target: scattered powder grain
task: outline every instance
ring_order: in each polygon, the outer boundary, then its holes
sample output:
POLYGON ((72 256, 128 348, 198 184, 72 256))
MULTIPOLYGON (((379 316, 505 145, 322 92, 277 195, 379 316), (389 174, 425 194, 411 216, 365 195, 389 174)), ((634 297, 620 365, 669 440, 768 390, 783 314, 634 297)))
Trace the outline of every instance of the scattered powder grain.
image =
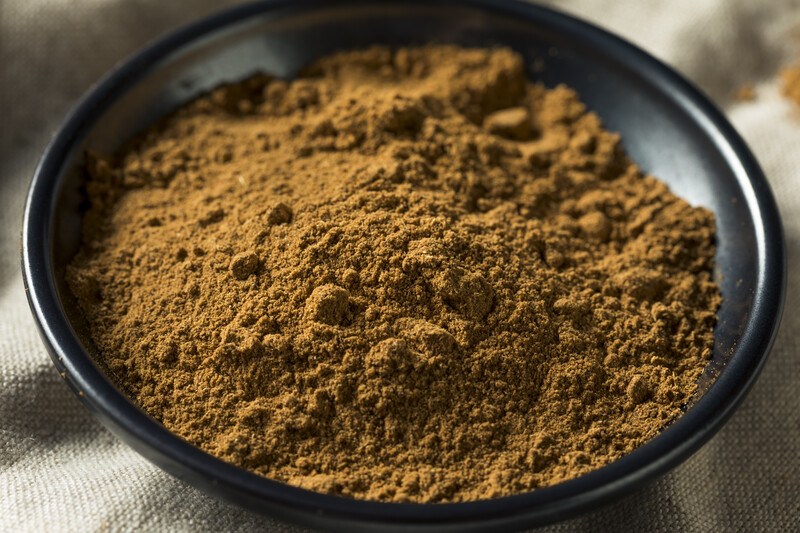
POLYGON ((757 97, 757 93, 753 85, 748 84, 740 87, 735 91, 734 96, 734 100, 738 102, 750 102, 755 101, 757 97))
POLYGON ((781 90, 784 96, 799 105, 800 105, 800 64, 796 64, 796 65, 784 68, 780 73, 782 84, 781 90))
POLYGON ((261 76, 217 89, 170 115, 115 158, 88 155, 90 209, 85 218, 84 246, 67 272, 100 359, 117 384, 166 427, 210 453, 265 476, 310 489, 372 500, 438 502, 498 497, 557 483, 603 466, 646 442, 682 412, 710 355, 719 292, 712 279, 715 227, 711 212, 690 206, 625 158, 618 135, 607 132, 570 89, 527 84, 521 57, 506 49, 488 50, 430 46, 396 51, 380 48, 337 54, 319 60, 292 82, 261 76))

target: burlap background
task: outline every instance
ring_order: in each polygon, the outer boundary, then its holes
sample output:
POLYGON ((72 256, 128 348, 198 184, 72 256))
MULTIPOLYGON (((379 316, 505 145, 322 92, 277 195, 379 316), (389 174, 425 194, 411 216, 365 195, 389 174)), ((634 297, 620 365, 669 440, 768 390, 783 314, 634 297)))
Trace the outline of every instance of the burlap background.
MULTIPOLYGON (((296 530, 215 501, 152 466, 96 423, 58 377, 42 346, 29 313, 19 273, 18 240, 24 194, 39 153, 68 108, 108 68, 151 38, 227 3, 208 0, 161 2, 153 0, 3 0, 0 4, 0 334, 0 529, 11 531, 147 531, 296 530)), ((725 111, 758 156, 778 198, 786 227, 790 266, 786 312, 779 339, 762 376, 744 405, 720 434, 681 467, 635 495, 602 510, 552 527, 551 531, 621 530, 632 531, 800 531, 800 397, 798 393, 800 316, 794 313, 800 304, 800 273, 793 267, 800 245, 800 111, 780 98, 774 74, 779 66, 800 57, 800 1, 701 0, 601 1, 560 1, 559 6, 619 33, 676 67, 703 88, 725 111), (729 96, 743 82, 754 82, 759 98, 753 103, 737 103, 729 96)))

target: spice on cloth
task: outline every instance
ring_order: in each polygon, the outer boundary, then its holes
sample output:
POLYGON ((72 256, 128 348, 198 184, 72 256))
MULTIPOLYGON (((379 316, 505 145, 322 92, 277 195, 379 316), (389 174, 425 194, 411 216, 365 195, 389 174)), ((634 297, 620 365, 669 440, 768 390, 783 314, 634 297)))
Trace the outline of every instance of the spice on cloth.
POLYGON ((735 91, 734 95, 734 99, 738 102, 750 102, 755 101, 757 97, 757 93, 752 84, 747 84, 740 87, 735 91))
POLYGON ((781 90, 783 95, 790 100, 797 104, 800 104, 800 64, 796 64, 785 68, 781 70, 780 75, 782 83, 781 90))
POLYGON ((371 500, 437 502, 493 498, 551 485, 608 464, 646 442, 682 413, 710 356, 719 292, 712 278, 715 244, 714 215, 675 197, 661 181, 643 174, 623 153, 618 135, 609 133, 568 87, 547 88, 526 81, 522 57, 509 50, 429 46, 392 51, 382 47, 321 58, 290 82, 261 75, 217 89, 174 112, 114 158, 88 154, 90 208, 85 219, 84 246, 68 270, 68 281, 86 318, 97 355, 114 381, 164 426, 213 455, 274 479, 309 489, 371 500))

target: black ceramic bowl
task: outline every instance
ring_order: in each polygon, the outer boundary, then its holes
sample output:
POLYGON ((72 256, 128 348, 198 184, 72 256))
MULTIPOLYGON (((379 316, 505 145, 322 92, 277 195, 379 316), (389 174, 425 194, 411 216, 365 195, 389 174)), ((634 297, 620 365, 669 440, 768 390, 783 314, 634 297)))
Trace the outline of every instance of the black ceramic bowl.
POLYGON ((679 75, 635 47, 595 27, 550 10, 510 0, 347 2, 275 0, 234 8, 177 31, 139 52, 100 81, 70 114, 46 150, 32 180, 24 216, 22 252, 24 278, 32 310, 56 366, 87 407, 118 436, 160 467, 216 496, 263 513, 304 524, 338 529, 415 528, 475 530, 519 528, 558 520, 618 497, 676 465, 699 447, 726 421, 752 384, 766 358, 779 321, 785 282, 784 246, 779 215, 764 176, 744 143, 715 107, 679 75), (645 169, 665 180, 678 195, 715 211, 719 227, 718 274, 724 297, 715 334, 716 346, 696 398, 683 416, 645 446, 610 465, 576 479, 517 496, 458 504, 394 504, 358 501, 310 492, 266 479, 220 461, 179 439, 136 407, 113 386, 93 362, 75 329, 79 319, 62 274, 79 244, 83 191, 82 154, 86 147, 107 153, 177 105, 224 81, 239 79, 259 69, 289 77, 311 59, 334 50, 374 44, 421 44, 433 41, 482 46, 500 44, 511 46, 524 55, 530 67, 530 77, 552 86, 563 82, 577 89, 589 108, 599 113, 609 129, 621 132, 627 152, 645 169))

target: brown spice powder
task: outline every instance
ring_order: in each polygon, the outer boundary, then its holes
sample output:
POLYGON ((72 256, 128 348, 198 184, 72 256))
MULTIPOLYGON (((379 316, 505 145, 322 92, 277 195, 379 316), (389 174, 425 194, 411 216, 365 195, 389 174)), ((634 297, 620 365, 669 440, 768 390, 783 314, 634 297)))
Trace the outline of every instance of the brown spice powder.
POLYGON ((738 88, 734 93, 734 100, 738 102, 751 102, 757 100, 757 93, 753 85, 749 84, 745 84, 738 88))
POLYGON ((785 68, 781 70, 780 75, 782 83, 781 88, 782 94, 787 98, 797 104, 800 104, 800 64, 796 64, 785 68))
POLYGON ((102 361, 115 381, 164 426, 212 454, 271 478, 314 490, 373 500, 439 502, 498 497, 557 483, 605 465, 647 441, 682 412, 711 353, 719 292, 712 278, 715 230, 711 212, 690 206, 625 158, 617 135, 607 132, 568 87, 547 88, 526 83, 522 59, 511 51, 431 46, 393 51, 383 48, 336 54, 318 61, 292 83, 263 76, 220 88, 178 110, 115 159, 90 156, 88 193, 93 204, 85 219, 85 242, 67 273, 102 361))

